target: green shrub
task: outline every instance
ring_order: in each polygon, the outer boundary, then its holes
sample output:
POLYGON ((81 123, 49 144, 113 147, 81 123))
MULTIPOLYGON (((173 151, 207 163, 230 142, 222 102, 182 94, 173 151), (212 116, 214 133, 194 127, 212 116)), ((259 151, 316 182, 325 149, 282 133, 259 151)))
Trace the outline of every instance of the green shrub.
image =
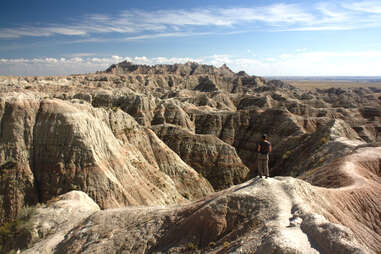
POLYGON ((28 221, 32 216, 36 214, 36 207, 34 206, 26 206, 22 208, 22 209, 17 217, 20 220, 24 221, 28 221))
MULTIPOLYGON (((37 212, 35 207, 25 206, 27 207, 22 208, 17 218, 12 221, 3 224, 0 228, 0 244, 1 248, 0 252, 5 252, 10 253, 11 249, 15 247, 11 244, 18 238, 25 239, 29 239, 30 233, 33 228, 33 224, 30 220, 33 215, 37 212)), ((27 247, 28 242, 24 241, 26 245, 21 247, 27 247)))
POLYGON ((292 152, 291 151, 287 151, 282 155, 282 159, 284 160, 288 158, 292 152))
POLYGON ((198 248, 197 245, 191 242, 190 241, 187 245, 187 248, 191 250, 196 250, 198 248))
POLYGON ((2 238, 7 238, 9 236, 15 231, 16 225, 17 224, 16 221, 18 220, 10 222, 3 224, 0 228, 0 240, 4 239, 2 238))
POLYGON ((327 137, 322 137, 321 140, 321 144, 324 144, 328 142, 329 140, 329 138, 327 137))

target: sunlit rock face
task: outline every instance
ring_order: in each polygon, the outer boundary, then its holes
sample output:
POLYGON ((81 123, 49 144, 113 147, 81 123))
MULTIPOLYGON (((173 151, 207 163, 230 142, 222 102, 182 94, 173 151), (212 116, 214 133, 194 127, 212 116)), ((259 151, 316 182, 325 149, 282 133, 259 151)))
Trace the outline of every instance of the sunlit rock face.
POLYGON ((128 114, 120 110, 113 111, 100 108, 95 108, 88 104, 51 99, 41 100, 26 98, 5 97, 2 109, 2 134, 1 138, 2 152, 1 156, 2 164, 2 221, 13 218, 24 204, 31 205, 48 200, 71 190, 83 190, 102 208, 109 208, 133 205, 167 205, 185 201, 184 195, 189 199, 199 198, 213 191, 209 183, 194 170, 181 160, 179 156, 165 145, 152 131, 140 125, 128 114))
POLYGON ((298 89, 284 82, 233 72, 225 65, 219 68, 195 63, 147 66, 123 62, 95 74, 54 77, 0 77, 0 229, 2 233, 0 247, 7 251, 21 249, 28 253, 92 253, 97 251, 139 253, 333 253, 377 253, 381 252, 379 220, 381 212, 380 182, 381 92, 378 88, 339 88, 307 90, 298 89), (270 156, 270 175, 279 177, 268 179, 253 178, 257 175, 257 145, 263 133, 267 133, 274 149, 270 156), (26 206, 36 207, 35 212, 12 234, 5 234, 13 223, 20 222, 26 206), (60 220, 71 216, 77 218, 69 221, 60 220), (57 222, 63 225, 62 229, 56 227, 57 222))

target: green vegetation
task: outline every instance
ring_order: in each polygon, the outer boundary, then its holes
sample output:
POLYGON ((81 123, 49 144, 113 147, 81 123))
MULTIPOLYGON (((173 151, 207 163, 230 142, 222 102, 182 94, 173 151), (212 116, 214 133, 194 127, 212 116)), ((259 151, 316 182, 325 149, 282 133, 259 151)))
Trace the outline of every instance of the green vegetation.
POLYGON ((328 142, 329 140, 329 138, 327 137, 322 137, 321 140, 321 144, 324 144, 328 142))
POLYGON ((191 242, 190 241, 187 245, 187 248, 191 250, 197 250, 198 249, 197 245, 191 242))
POLYGON ((263 222, 255 218, 251 220, 249 225, 250 225, 251 230, 255 230, 263 226, 263 222))
POLYGON ((74 184, 71 184, 70 187, 71 190, 80 190, 82 189, 78 186, 74 184))
POLYGON ((216 245, 216 243, 212 241, 213 242, 209 242, 209 244, 208 244, 210 248, 214 248, 216 245))
POLYGON ((290 171, 289 175, 293 177, 297 177, 299 175, 299 171, 298 168, 294 168, 290 171))
MULTIPOLYGON (((0 252, 8 250, 10 251, 9 248, 15 247, 11 245, 6 247, 6 244, 12 244, 16 238, 28 239, 31 231, 33 227, 33 225, 30 220, 35 213, 37 208, 33 207, 25 206, 20 212, 16 219, 12 221, 6 223, 0 226, 0 252)), ((27 247, 28 241, 23 241, 25 244, 25 246, 20 246, 20 248, 27 247)))
POLYGON ((287 151, 282 155, 282 159, 284 160, 288 158, 292 152, 291 151, 287 151))

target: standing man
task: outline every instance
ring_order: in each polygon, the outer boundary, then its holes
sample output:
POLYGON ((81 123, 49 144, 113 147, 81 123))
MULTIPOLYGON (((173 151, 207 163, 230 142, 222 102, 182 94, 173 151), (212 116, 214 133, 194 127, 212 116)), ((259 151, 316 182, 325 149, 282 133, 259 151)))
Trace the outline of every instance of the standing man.
POLYGON ((267 139, 267 137, 265 133, 262 137, 262 141, 258 144, 257 150, 259 154, 258 155, 258 167, 259 175, 262 179, 262 176, 265 176, 265 178, 269 177, 269 169, 268 165, 269 157, 269 153, 272 152, 272 148, 271 144, 267 139))

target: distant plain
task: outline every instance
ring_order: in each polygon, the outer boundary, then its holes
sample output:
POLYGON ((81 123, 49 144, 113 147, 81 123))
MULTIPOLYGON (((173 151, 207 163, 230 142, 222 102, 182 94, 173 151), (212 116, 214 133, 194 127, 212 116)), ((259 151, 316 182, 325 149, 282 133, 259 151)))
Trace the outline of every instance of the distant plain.
POLYGON ((344 88, 367 87, 375 87, 381 89, 381 77, 271 77, 271 79, 279 79, 286 82, 291 84, 299 88, 309 89, 320 88, 324 89, 329 88, 344 88))
POLYGON ((381 82, 370 82, 364 81, 366 82, 348 81, 328 81, 322 80, 320 81, 316 80, 312 81, 306 80, 297 80, 299 81, 291 80, 283 80, 285 81, 296 87, 300 88, 309 89, 319 88, 323 89, 330 88, 345 88, 366 87, 375 87, 381 89, 381 82))

